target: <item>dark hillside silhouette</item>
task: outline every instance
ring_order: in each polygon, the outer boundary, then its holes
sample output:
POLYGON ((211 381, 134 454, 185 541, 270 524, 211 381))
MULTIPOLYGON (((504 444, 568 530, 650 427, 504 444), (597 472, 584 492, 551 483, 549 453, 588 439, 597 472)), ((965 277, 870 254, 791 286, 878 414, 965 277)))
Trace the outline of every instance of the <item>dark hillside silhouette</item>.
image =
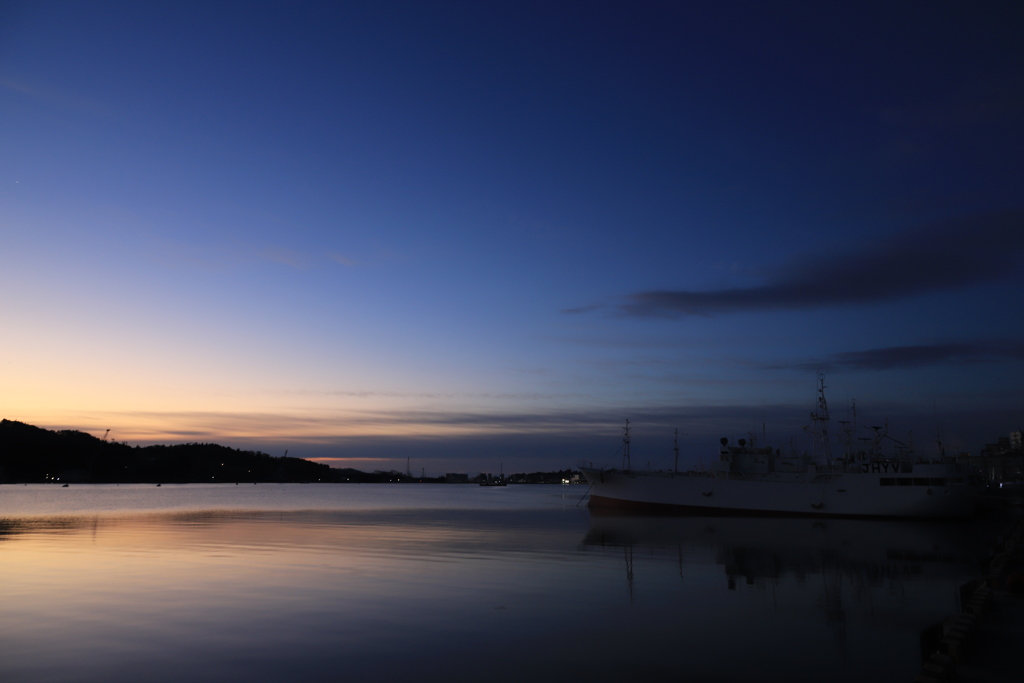
POLYGON ((336 481, 337 477, 328 466, 297 458, 274 457, 261 452, 240 450, 214 444, 199 443, 140 447, 102 440, 80 431, 68 430, 53 431, 5 419, 0 422, 0 482, 7 483, 143 483, 250 482, 303 482, 336 481))

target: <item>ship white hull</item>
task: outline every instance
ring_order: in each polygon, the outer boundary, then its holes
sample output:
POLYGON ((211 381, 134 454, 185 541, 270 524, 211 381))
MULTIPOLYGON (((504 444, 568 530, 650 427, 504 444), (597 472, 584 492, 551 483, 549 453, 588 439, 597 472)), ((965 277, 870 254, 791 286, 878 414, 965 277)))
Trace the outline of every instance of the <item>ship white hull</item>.
POLYGON ((714 513, 863 517, 941 518, 969 517, 974 513, 977 494, 975 487, 962 483, 953 484, 943 477, 901 477, 888 477, 875 473, 773 473, 754 478, 734 478, 705 473, 628 472, 583 468, 590 485, 590 507, 632 508, 668 511, 692 511, 714 513))

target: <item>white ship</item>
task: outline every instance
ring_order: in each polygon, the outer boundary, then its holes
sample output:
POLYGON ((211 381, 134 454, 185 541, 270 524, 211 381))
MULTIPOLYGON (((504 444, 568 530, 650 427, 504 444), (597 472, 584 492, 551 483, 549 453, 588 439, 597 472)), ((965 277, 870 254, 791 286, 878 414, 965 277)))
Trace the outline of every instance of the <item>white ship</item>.
POLYGON ((622 469, 608 469, 585 466, 580 468, 591 485, 589 507, 646 510, 656 512, 679 512, 860 517, 933 518, 970 517, 974 512, 980 487, 971 470, 964 464, 943 460, 924 460, 905 448, 889 455, 882 455, 880 445, 886 435, 875 427, 875 436, 864 450, 853 452, 849 445, 841 457, 832 458, 829 452, 827 426, 829 421, 823 377, 819 377, 819 407, 811 416, 816 428, 812 430, 821 452, 815 455, 788 453, 769 446, 757 446, 742 439, 734 446, 722 438, 719 458, 708 470, 686 471, 637 471, 629 468, 629 422, 624 439, 624 461, 622 469))

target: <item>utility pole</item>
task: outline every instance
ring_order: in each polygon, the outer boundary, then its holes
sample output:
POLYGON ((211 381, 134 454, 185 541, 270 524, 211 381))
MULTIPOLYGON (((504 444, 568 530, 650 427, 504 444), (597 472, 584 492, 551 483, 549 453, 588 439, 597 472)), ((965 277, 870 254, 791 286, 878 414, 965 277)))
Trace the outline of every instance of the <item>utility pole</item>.
POLYGON ((678 436, 678 428, 675 429, 674 448, 675 459, 674 466, 674 472, 678 474, 678 459, 679 455, 678 436))
POLYGON ((628 472, 630 468, 630 448, 629 425, 629 421, 627 418, 624 433, 623 442, 624 446, 623 455, 623 470, 628 472))

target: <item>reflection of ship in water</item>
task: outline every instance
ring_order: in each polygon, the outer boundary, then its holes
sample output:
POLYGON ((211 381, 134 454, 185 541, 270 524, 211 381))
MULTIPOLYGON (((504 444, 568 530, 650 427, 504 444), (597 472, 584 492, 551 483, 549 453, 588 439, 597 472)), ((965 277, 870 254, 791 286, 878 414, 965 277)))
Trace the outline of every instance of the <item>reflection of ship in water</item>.
MULTIPOLYGON (((581 544, 588 550, 606 550, 625 558, 630 599, 652 573, 639 562, 643 557, 678 564, 680 579, 699 567, 722 567, 723 588, 734 591, 746 588, 769 591, 777 607, 798 600, 797 586, 813 589, 816 614, 823 616, 839 643, 845 643, 849 609, 855 602, 872 611, 883 608, 873 601, 891 601, 894 593, 902 596, 914 583, 919 585, 912 593, 937 590, 944 600, 954 600, 955 586, 978 573, 992 541, 980 523, 934 523, 913 521, 744 517, 659 517, 592 514, 590 527, 581 544)), ((901 609, 900 619, 912 620, 918 618, 901 609)), ((955 603, 945 609, 956 610, 955 603)))
POLYGON ((990 545, 979 531, 980 524, 967 522, 958 524, 884 520, 741 517, 662 517, 602 515, 594 514, 583 546, 638 548, 674 556, 705 555, 724 567, 730 580, 742 579, 748 583, 764 579, 777 579, 789 573, 800 581, 811 575, 836 570, 872 581, 897 576, 956 576, 976 572, 990 545))

